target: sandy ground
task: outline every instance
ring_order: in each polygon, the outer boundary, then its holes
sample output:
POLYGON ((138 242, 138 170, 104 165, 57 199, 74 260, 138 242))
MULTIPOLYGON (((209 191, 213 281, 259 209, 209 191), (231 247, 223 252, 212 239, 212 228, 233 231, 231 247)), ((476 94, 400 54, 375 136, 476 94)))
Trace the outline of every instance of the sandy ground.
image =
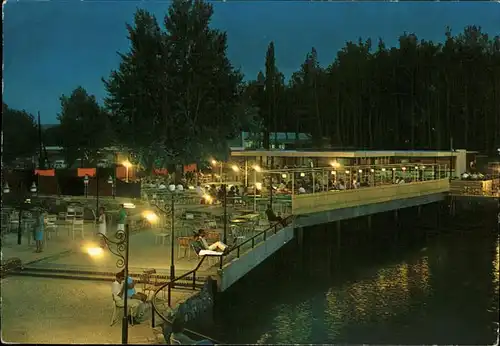
MULTIPOLYGON (((32 343, 121 343, 121 325, 120 320, 111 328, 110 320, 113 309, 110 284, 90 281, 39 278, 23 277, 9 277, 1 281, 2 307, 1 332, 2 342, 32 343)), ((129 326, 129 343, 152 343, 154 337, 150 319, 139 325, 129 326)), ((192 292, 188 291, 180 291, 174 293, 174 301, 187 298, 192 292)))

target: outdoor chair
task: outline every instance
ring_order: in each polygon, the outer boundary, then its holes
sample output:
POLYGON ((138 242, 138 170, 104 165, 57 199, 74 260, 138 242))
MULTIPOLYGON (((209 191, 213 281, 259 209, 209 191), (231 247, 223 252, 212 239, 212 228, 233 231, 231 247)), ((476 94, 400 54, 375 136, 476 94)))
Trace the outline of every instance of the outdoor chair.
POLYGON ((190 242, 191 238, 187 237, 179 237, 178 239, 177 237, 178 245, 178 258, 181 258, 181 254, 181 250, 184 250, 184 254, 182 257, 186 257, 186 253, 188 255, 188 259, 190 259, 190 252, 188 251, 190 246, 190 242))
MULTIPOLYGON (((71 230, 72 239, 74 240, 75 238, 75 232, 77 232, 79 231, 81 235, 81 238, 84 239, 84 220, 82 219, 77 219, 73 221, 73 222, 71 230)), ((70 231, 68 229, 68 236, 70 231)))
POLYGON ((75 219, 77 220, 81 219, 82 221, 84 218, 84 213, 83 208, 78 208, 76 209, 75 210, 75 219))
POLYGON ((155 245, 160 243, 160 241, 162 245, 164 245, 166 244, 166 240, 169 235, 169 233, 161 232, 159 233, 155 233, 155 245))
POLYGON ((59 231, 56 222, 57 220, 57 216, 55 215, 48 215, 46 222, 46 230, 47 236, 50 241, 51 237, 51 233, 54 232, 56 236, 59 236, 59 231))
POLYGON ((10 228, 18 228, 19 222, 19 212, 17 211, 13 211, 10 215, 9 220, 10 228))
MULTIPOLYGON (((124 303, 122 299, 116 300, 115 299, 113 295, 112 294, 113 305, 113 309, 111 319, 110 326, 113 326, 118 320, 119 311, 121 311, 121 313, 123 313, 124 307, 124 303)), ((134 319, 133 310, 131 306, 128 306, 128 316, 132 316, 132 326, 134 319)))
POLYGON ((230 232, 233 238, 233 241, 235 245, 246 239, 246 236, 242 235, 240 230, 238 226, 236 225, 230 225, 230 232))
POLYGON ((222 256, 222 252, 217 252, 209 250, 205 250, 199 247, 196 242, 192 242, 191 244, 191 248, 192 248, 196 255, 198 260, 201 260, 205 255, 207 258, 207 262, 209 266, 214 265, 216 260, 218 260, 215 258, 222 256), (204 252, 208 252, 208 254, 204 254, 204 252), (214 259, 213 261, 211 260, 214 259))
POLYGON ((257 226, 258 228, 262 228, 262 230, 263 230, 270 227, 270 224, 268 220, 264 218, 260 218, 258 221, 257 226))
POLYGON ((217 228, 217 224, 215 220, 210 220, 205 223, 205 228, 211 229, 215 229, 217 228))
POLYGON ((147 295, 147 296, 149 300, 149 295, 152 291, 154 293, 157 288, 158 284, 158 280, 156 276, 155 276, 153 280, 153 275, 157 273, 155 269, 147 269, 145 270, 144 270, 141 276, 141 280, 143 284, 143 293, 147 295))

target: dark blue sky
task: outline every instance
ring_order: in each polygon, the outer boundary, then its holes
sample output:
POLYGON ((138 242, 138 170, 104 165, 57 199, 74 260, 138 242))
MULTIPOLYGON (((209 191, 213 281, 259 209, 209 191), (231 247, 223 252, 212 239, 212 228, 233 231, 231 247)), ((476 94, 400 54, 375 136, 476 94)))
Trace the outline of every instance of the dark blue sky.
MULTIPOLYGON (((395 45, 399 35, 405 31, 416 33, 418 37, 442 42, 446 26, 451 26, 454 32, 462 31, 465 25, 479 25, 490 35, 500 34, 500 7, 497 3, 455 2, 380 3, 352 2, 343 3, 273 1, 232 1, 214 3, 215 11, 212 26, 228 31, 228 54, 234 65, 241 68, 248 78, 254 78, 263 66, 268 41, 275 40, 278 68, 288 76, 296 70, 312 46, 317 48, 321 64, 328 65, 347 40, 355 40, 359 37, 382 37, 388 45, 395 45)), ((40 110, 43 123, 55 123, 60 107, 59 98, 61 94, 68 94, 80 84, 101 101, 105 94, 100 77, 107 77, 111 69, 116 68, 119 61, 116 51, 126 52, 129 48, 124 23, 132 21, 134 11, 138 7, 145 8, 154 13, 161 23, 169 2, 133 1, 86 1, 71 0, 63 2, 56 0, 42 2, 9 0, 4 9, 4 101, 13 108, 25 109, 33 114, 40 110)))

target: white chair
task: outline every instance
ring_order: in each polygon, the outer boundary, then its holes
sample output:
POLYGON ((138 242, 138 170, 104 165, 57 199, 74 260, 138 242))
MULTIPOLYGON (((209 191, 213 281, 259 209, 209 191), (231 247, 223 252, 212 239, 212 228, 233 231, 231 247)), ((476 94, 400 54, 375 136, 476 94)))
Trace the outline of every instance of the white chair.
POLYGON ((239 243, 240 241, 244 241, 246 238, 246 236, 242 235, 237 225, 230 225, 230 232, 233 238, 234 242, 235 245, 239 243))
POLYGON ((50 241, 51 237, 51 233, 54 232, 56 236, 59 236, 59 231, 56 223, 57 219, 57 216, 55 215, 48 215, 47 219, 46 220, 46 229, 47 237, 50 241))
POLYGON ((165 245, 165 242, 167 238, 169 235, 168 233, 155 233, 155 244, 159 244, 161 242, 162 245, 165 245))
POLYGON ((216 229, 217 227, 216 221, 212 220, 206 222, 206 228, 211 229, 216 229))
POLYGON ((76 232, 80 231, 81 237, 83 240, 84 238, 84 220, 82 219, 77 219, 73 221, 72 230, 71 228, 72 236, 73 241, 75 238, 75 232, 76 232))
MULTIPOLYGON (((124 303, 122 299, 118 300, 115 300, 114 296, 112 294, 113 304, 113 309, 111 319, 110 326, 113 326, 118 320, 118 314, 119 316, 118 310, 122 312, 123 314, 124 307, 124 303)), ((133 312, 132 306, 128 306, 128 315, 134 317, 133 312)), ((134 318, 132 318, 132 324, 133 326, 133 322, 134 318)))

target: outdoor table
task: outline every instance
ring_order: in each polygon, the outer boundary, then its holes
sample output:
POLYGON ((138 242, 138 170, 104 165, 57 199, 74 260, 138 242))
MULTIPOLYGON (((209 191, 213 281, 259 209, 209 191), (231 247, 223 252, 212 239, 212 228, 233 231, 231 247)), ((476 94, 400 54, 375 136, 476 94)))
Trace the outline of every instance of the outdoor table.
POLYGON ((237 219, 241 219, 250 220, 257 218, 261 215, 257 213, 255 213, 251 212, 253 213, 242 215, 237 217, 237 219))
POLYGON ((249 222, 249 220, 240 218, 237 218, 230 220, 230 223, 237 224, 241 224, 249 222))
POLYGON ((243 210, 239 210, 240 214, 241 213, 243 214, 241 215, 252 214, 254 213, 253 209, 245 209, 243 210))

